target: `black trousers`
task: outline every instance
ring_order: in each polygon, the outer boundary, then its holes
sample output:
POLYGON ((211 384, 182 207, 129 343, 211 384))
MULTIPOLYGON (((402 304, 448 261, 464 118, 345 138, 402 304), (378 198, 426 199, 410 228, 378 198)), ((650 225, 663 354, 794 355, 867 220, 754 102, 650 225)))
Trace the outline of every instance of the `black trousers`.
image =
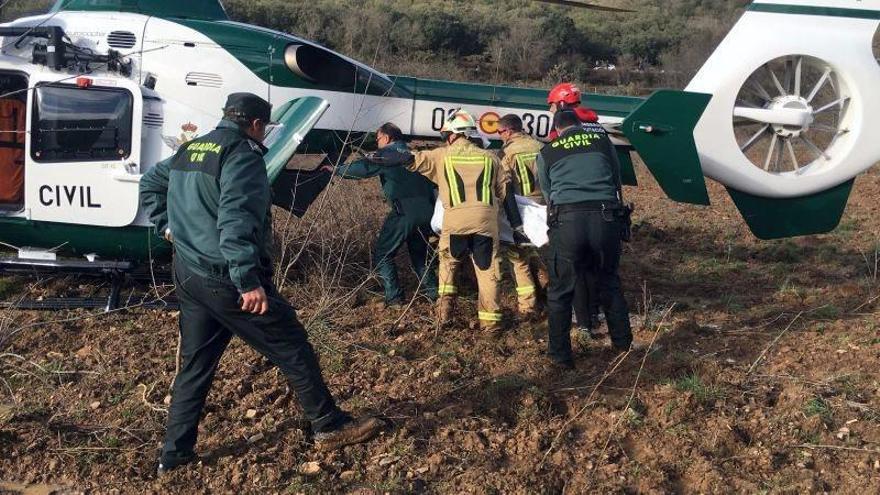
POLYGON ((192 455, 196 442, 199 419, 220 360, 233 335, 239 337, 281 369, 295 392, 307 418, 316 432, 331 429, 348 420, 348 416, 338 408, 323 380, 317 357, 294 310, 269 280, 263 280, 263 286, 269 298, 269 311, 264 316, 241 312, 238 292, 230 280, 223 277, 207 277, 196 273, 183 262, 174 261, 174 277, 176 292, 180 305, 181 367, 174 383, 161 462, 168 466, 192 455))
POLYGON ((585 328, 596 329, 595 323, 597 321, 599 312, 599 300, 595 277, 589 271, 585 270, 578 275, 573 302, 574 311, 579 328, 585 328))
POLYGON ((549 229, 550 244, 547 253, 547 266, 550 277, 548 294, 549 332, 548 353, 553 360, 566 361, 572 359, 570 336, 572 305, 578 280, 585 272, 594 278, 599 301, 606 315, 608 327, 613 345, 622 350, 630 347, 632 340, 628 306, 624 298, 618 272, 621 249, 620 230, 622 224, 609 212, 563 206, 549 229))

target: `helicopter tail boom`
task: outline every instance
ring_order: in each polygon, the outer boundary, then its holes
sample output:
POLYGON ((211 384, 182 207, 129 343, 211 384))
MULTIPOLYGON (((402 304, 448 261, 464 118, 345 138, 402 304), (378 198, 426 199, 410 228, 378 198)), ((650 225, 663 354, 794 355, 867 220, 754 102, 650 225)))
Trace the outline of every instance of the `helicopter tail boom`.
POLYGON ((662 90, 656 92, 624 120, 622 130, 669 198, 679 202, 708 205, 709 199, 694 138, 694 130, 711 98, 709 94, 662 90))

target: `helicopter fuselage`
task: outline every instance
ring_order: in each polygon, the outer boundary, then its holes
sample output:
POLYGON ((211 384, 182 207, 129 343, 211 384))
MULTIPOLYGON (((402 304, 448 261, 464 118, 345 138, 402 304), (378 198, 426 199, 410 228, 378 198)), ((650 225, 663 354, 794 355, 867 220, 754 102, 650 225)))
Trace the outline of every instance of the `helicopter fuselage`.
MULTIPOLYGON (((321 97, 330 105, 297 152, 324 154, 328 145, 372 131, 385 122, 395 122, 408 136, 435 138, 447 114, 462 107, 480 117, 480 129, 488 139, 497 139, 497 120, 507 112, 521 115, 527 131, 540 138, 550 133, 551 119, 546 104, 546 91, 390 77, 318 45, 287 34, 224 20, 167 19, 137 13, 64 11, 17 20, 7 27, 60 26, 72 44, 99 54, 117 49, 130 65, 130 76, 110 71, 102 64, 85 64, 73 70, 57 70, 32 62, 33 54, 40 40, 4 38, 0 62, 0 77, 17 75, 26 79, 25 103, 27 110, 24 199, 19 209, 0 210, 0 241, 17 246, 61 247, 63 252, 143 260, 162 245, 147 239, 150 222, 138 208, 137 185, 139 176, 188 141, 209 132, 218 121, 227 94, 245 90, 262 96, 277 106, 304 96, 321 97), (87 150, 78 150, 70 156, 54 157, 41 156, 35 145, 41 125, 40 103, 49 99, 64 100, 64 95, 42 95, 45 85, 76 95, 126 95, 130 102, 113 124, 125 128, 126 145, 111 156, 88 156, 87 150)), ((606 123, 619 123, 641 100, 636 98, 596 96, 590 100, 606 123)), ((74 103, 65 119, 85 121, 88 102, 74 103)))

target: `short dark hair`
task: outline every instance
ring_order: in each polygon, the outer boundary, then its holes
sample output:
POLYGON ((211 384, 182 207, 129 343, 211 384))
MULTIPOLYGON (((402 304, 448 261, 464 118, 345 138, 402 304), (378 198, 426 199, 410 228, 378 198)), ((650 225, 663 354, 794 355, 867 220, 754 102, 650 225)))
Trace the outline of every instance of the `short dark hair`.
POLYGON ((523 124, 522 120, 518 115, 514 114, 507 114, 500 118, 498 123, 500 128, 505 128, 510 130, 514 132, 523 132, 523 124))
POLYGON ((252 93, 240 92, 228 95, 226 103, 223 109, 224 119, 231 121, 244 128, 250 127, 257 118, 267 124, 270 122, 271 118, 272 105, 267 101, 259 96, 252 93))
POLYGON ((572 126, 576 126, 582 124, 576 112, 572 110, 562 110, 555 113, 554 118, 554 127, 558 130, 564 129, 572 126))
POLYGON ((244 114, 238 110, 232 108, 224 109, 224 119, 232 122, 239 126, 242 130, 249 128, 258 117, 249 117, 244 114))
POLYGON ((401 129, 396 125, 392 123, 388 122, 379 127, 378 131, 388 136, 391 141, 399 141, 403 140, 403 134, 401 129))

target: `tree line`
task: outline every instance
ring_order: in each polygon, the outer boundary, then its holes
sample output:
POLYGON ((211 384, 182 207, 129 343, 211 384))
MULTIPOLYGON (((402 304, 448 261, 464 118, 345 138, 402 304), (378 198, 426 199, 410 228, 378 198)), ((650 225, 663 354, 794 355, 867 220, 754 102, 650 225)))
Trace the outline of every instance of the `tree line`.
MULTIPOLYGON (((427 0, 223 0, 227 11, 233 20, 260 25, 309 39, 391 74, 493 83, 544 85, 560 80, 573 80, 596 86, 639 87, 685 84, 727 32, 750 0, 599 0, 595 2, 634 9, 634 13, 615 14, 554 6, 530 0, 477 0, 442 2, 427 0)), ((54 0, 11 0, 1 14, 7 21, 28 12, 45 12, 54 0)))
POLYGON ((733 24, 749 0, 611 0, 603 3, 636 9, 635 13, 615 14, 553 6, 529 0, 485 0, 442 2, 423 0, 313 0, 309 2, 291 2, 287 0, 225 0, 226 9, 234 19, 261 25, 302 36, 392 74, 499 83, 545 84, 563 79, 605 86, 645 85, 678 83, 689 78, 733 24))

